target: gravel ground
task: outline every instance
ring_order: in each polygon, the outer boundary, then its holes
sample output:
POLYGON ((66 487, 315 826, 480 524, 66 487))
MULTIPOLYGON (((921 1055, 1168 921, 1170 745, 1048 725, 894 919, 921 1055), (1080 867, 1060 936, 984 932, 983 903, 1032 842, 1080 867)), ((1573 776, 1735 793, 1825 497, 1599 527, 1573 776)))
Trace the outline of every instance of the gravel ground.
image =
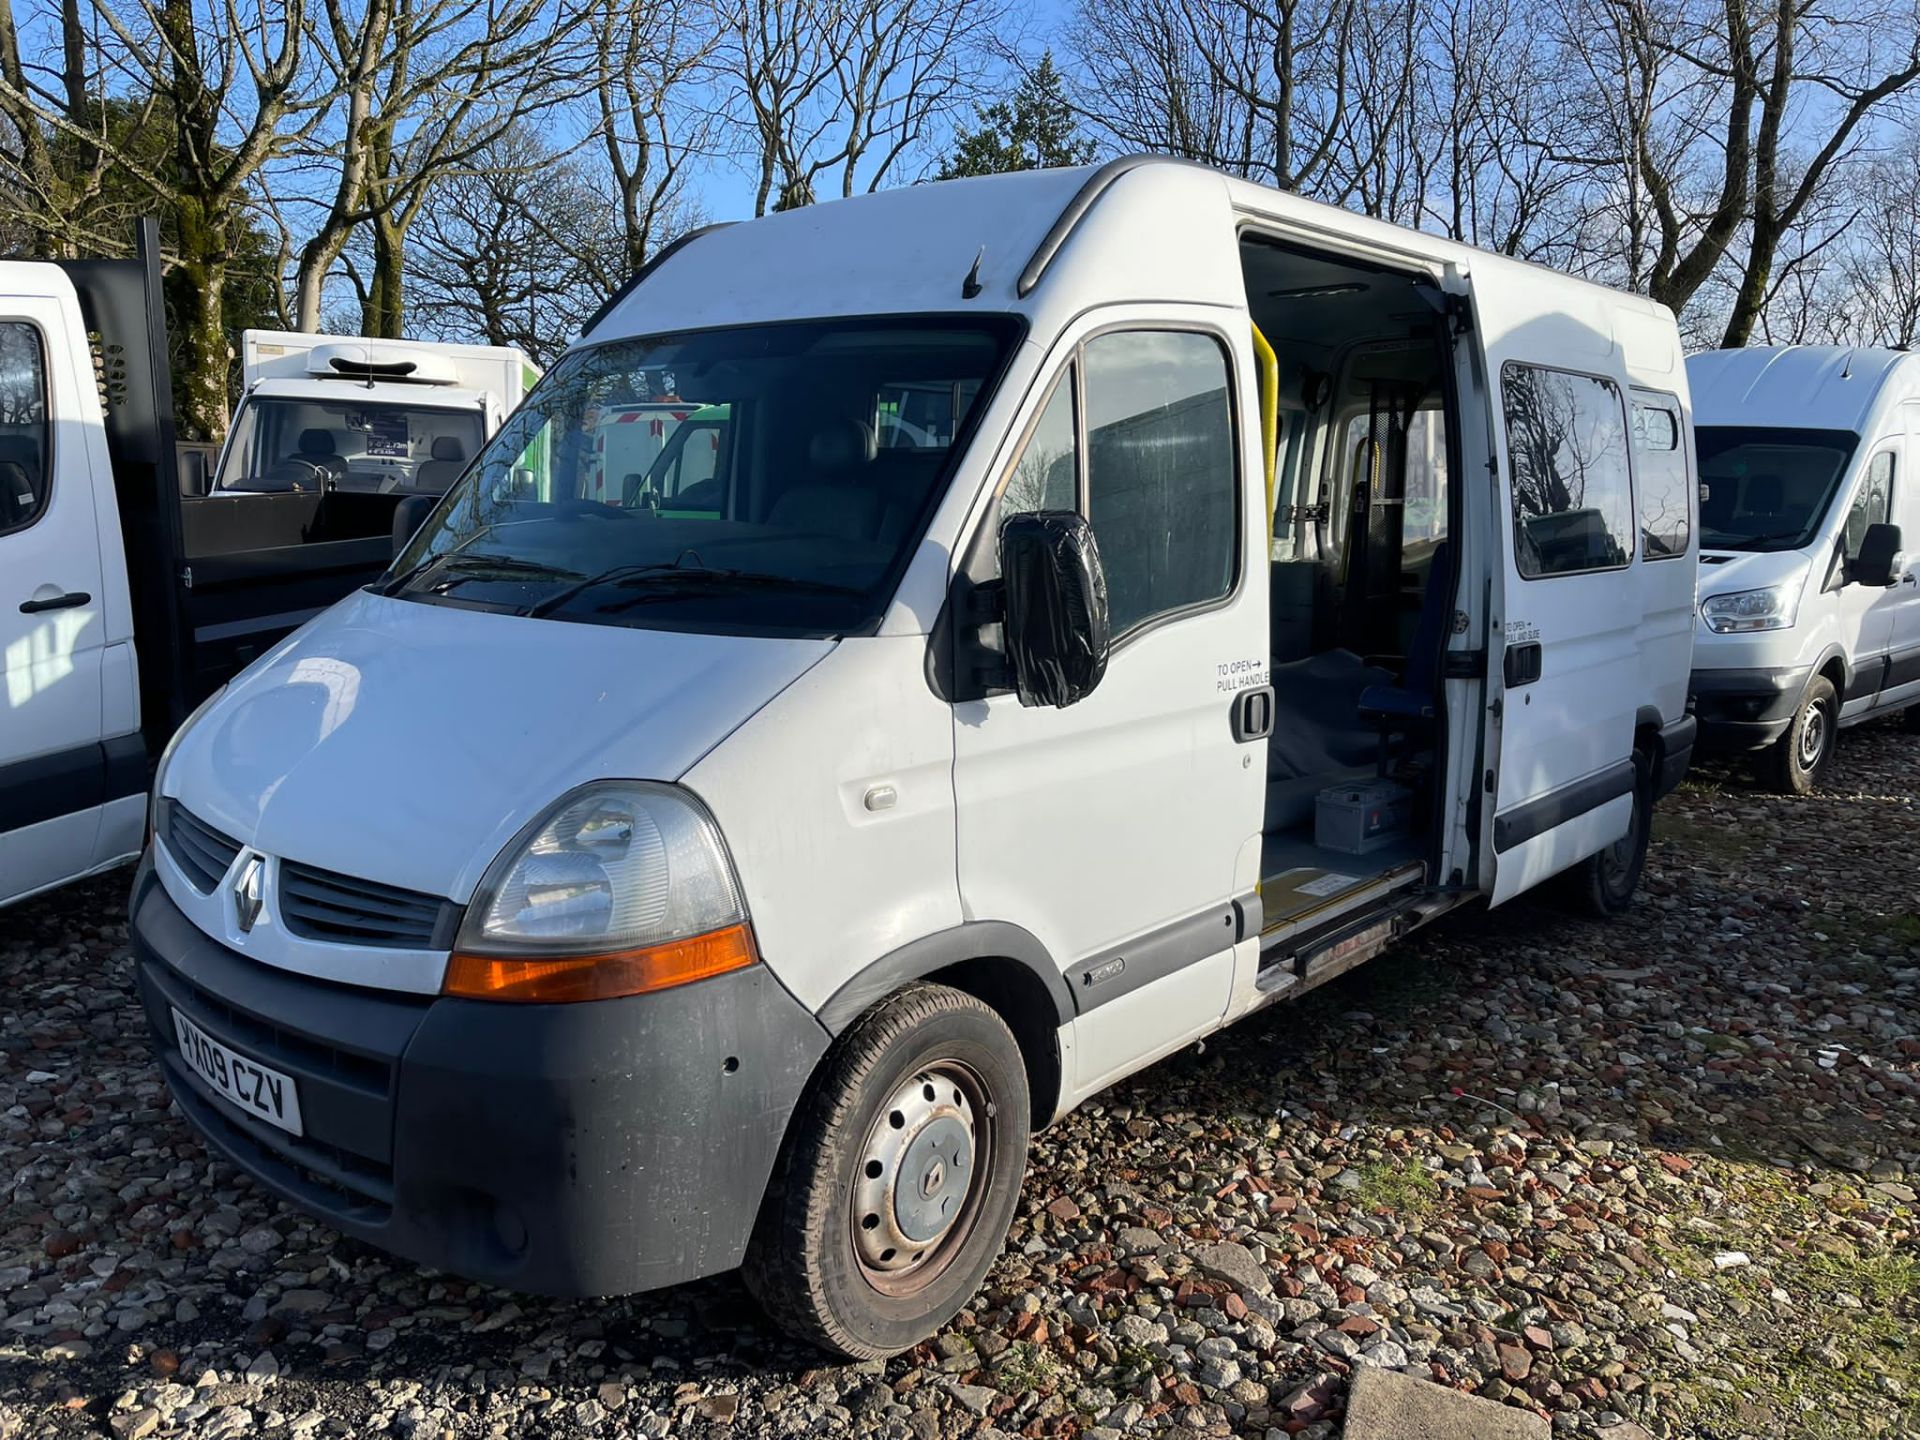
POLYGON ((707 1434, 1333 1436, 1354 1366, 1395 1366, 1550 1416, 1557 1435, 1730 1437, 1920 1435, 1920 1248, 1914 1236, 1920 1113, 1920 740, 1882 725, 1850 733, 1827 795, 1798 802, 1753 793, 1733 774, 1708 770, 1664 805, 1639 908, 1613 925, 1576 921, 1536 902, 1447 920, 1398 952, 1137 1077, 1038 1139, 1020 1218, 983 1295, 930 1345, 885 1365, 832 1366, 770 1331, 732 1278, 617 1302, 559 1303, 512 1296, 395 1263, 276 1203, 202 1149, 167 1103, 129 989, 121 875, 0 914, 0 1176, 0 1440, 16 1436, 699 1436, 707 1434))

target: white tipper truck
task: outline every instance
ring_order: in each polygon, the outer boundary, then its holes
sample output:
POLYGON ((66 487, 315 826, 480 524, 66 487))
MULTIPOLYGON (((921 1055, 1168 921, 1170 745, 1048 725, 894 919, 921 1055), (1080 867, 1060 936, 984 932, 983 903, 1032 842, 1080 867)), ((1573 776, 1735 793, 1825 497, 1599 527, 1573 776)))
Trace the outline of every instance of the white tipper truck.
POLYGON ((537 372, 517 350, 248 332, 244 342, 247 386, 212 489, 178 472, 155 225, 145 221, 136 259, 0 262, 0 906, 134 858, 146 839, 147 789, 155 758, 184 717, 261 652, 389 566, 396 527, 411 531, 410 494, 426 504, 453 483, 514 406, 537 372))

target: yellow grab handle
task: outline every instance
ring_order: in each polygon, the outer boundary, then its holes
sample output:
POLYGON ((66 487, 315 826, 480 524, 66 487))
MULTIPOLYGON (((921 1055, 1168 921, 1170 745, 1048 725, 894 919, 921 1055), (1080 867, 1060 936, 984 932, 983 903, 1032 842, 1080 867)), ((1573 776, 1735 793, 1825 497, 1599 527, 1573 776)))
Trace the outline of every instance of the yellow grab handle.
POLYGON ((1256 323, 1251 326, 1259 395, 1258 399, 1267 510, 1267 534, 1271 539, 1275 514, 1278 426, 1278 396, 1279 384, 1277 356, 1256 323))

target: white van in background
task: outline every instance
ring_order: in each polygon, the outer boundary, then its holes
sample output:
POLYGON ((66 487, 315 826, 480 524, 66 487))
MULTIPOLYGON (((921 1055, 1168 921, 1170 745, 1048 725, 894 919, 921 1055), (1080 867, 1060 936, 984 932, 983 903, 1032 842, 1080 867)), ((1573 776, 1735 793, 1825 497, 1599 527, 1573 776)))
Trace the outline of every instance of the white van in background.
POLYGON ((242 336, 242 395, 208 493, 215 495, 331 491, 378 494, 443 493, 517 404, 539 373, 520 350, 502 347, 247 330, 242 336))
POLYGON ((1691 684, 1704 745, 1764 753, 1768 780, 1783 793, 1805 793, 1820 783, 1841 727, 1904 709, 1910 726, 1920 719, 1920 681, 1920 575, 1907 562, 1905 533, 1920 537, 1920 494, 1913 468, 1920 459, 1920 355, 1881 349, 1791 346, 1715 351, 1689 357, 1701 482, 1700 611, 1691 684))
POLYGON ((1688 764, 1695 493, 1681 347, 1671 314, 1644 300, 1175 162, 1129 161, 933 184, 809 207, 693 236, 652 262, 543 381, 401 551, 391 571, 264 656, 183 730, 156 780, 155 836, 130 898, 138 981, 173 1097, 206 1139, 264 1185, 351 1235, 437 1267, 523 1290, 603 1296, 745 1266, 754 1293, 792 1330, 851 1356, 901 1351, 962 1307, 1003 1245, 1032 1132, 1124 1075, 1274 1001, 1307 991, 1458 905, 1503 901, 1554 876, 1591 913, 1631 903, 1656 801, 1688 764), (609 432, 633 406, 694 404, 633 487, 606 483, 609 432), (696 497, 663 481, 677 442, 700 447, 696 497))

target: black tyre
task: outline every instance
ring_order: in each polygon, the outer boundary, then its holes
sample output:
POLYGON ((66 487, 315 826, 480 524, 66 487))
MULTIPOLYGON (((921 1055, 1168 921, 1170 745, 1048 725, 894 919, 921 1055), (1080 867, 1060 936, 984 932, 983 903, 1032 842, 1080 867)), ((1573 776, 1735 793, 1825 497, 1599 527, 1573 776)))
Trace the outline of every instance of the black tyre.
POLYGON ((1610 918, 1623 913, 1631 907, 1644 866, 1650 840, 1654 803, 1651 756, 1638 750, 1633 757, 1636 775, 1633 793, 1633 808, 1628 830, 1620 839, 1567 871, 1561 882, 1561 897, 1574 912, 1599 918, 1610 918))
POLYGON ((1904 728, 1908 733, 1920 733, 1920 703, 1915 703, 1907 707, 1902 713, 1902 720, 1904 728))
POLYGON ((899 1353, 931 1335, 972 1297, 1004 1244, 1025 1172, 1030 1126, 1029 1090, 1021 1050, 1003 1020, 982 1001, 946 986, 916 982, 875 1005, 839 1038, 793 1118, 778 1171, 763 1204, 742 1272, 747 1286, 776 1322, 795 1335, 855 1360, 899 1353))
POLYGON ((1833 684, 1823 676, 1816 676, 1810 683, 1787 731, 1768 753, 1766 767, 1768 783, 1780 795, 1806 795, 1814 792, 1823 782, 1833 756, 1838 736, 1839 700, 1833 684))

